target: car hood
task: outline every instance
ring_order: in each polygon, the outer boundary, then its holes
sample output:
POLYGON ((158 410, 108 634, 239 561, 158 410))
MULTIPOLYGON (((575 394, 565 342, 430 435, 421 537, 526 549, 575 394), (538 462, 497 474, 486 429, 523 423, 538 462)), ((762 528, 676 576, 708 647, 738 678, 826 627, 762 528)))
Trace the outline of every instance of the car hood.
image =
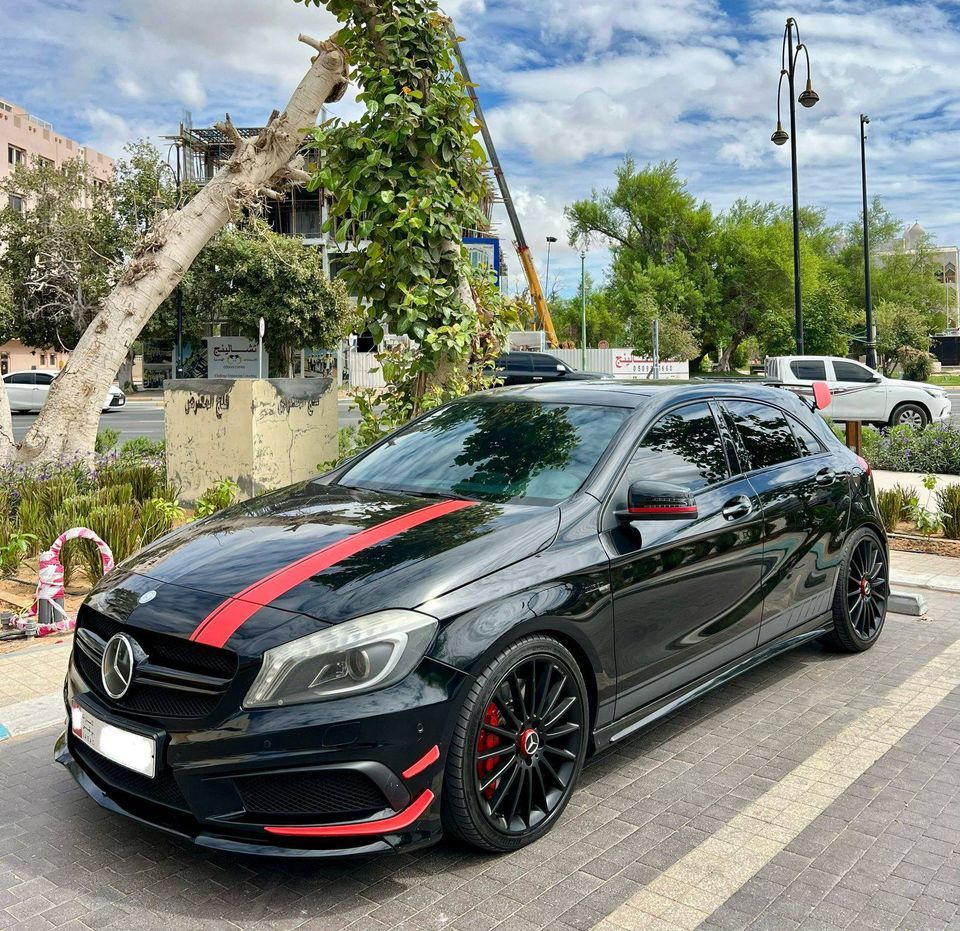
POLYGON ((306 482, 241 504, 173 532, 122 563, 93 590, 87 604, 118 621, 252 654, 314 631, 324 623, 336 623, 387 608, 413 608, 539 551, 553 541, 559 525, 559 508, 429 498, 306 482))
POLYGON ((932 389, 943 393, 943 389, 936 385, 931 385, 926 383, 900 379, 893 379, 887 378, 886 382, 891 387, 908 388, 926 392, 932 389))

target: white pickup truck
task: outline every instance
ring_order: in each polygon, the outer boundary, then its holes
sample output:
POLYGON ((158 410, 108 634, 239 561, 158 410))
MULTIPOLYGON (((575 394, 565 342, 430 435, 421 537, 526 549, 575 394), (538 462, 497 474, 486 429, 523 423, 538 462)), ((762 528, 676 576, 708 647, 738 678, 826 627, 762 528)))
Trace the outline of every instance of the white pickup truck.
POLYGON ((943 389, 925 383, 888 378, 854 360, 825 356, 777 356, 765 360, 765 379, 785 385, 809 385, 816 381, 825 381, 831 389, 832 399, 827 415, 838 421, 854 420, 884 426, 907 425, 920 429, 932 422, 948 423, 951 413, 951 403, 943 389))

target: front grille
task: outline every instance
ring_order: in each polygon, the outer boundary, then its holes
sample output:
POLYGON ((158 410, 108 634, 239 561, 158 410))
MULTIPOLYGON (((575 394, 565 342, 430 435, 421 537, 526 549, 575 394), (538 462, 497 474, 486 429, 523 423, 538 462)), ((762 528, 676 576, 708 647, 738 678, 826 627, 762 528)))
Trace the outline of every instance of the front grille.
POLYGON ((70 752, 97 785, 108 792, 112 789, 127 793, 157 804, 183 811, 189 811, 189 807, 173 775, 168 771, 161 772, 157 777, 151 778, 123 767, 101 756, 71 736, 70 743, 70 752))
POLYGON ((325 772, 292 772, 238 777, 234 781, 248 815, 302 817, 335 815, 345 820, 358 819, 369 816, 389 807, 389 803, 377 785, 365 774, 355 770, 342 769, 325 772))
POLYGON ((84 605, 78 616, 75 654, 78 671, 90 688, 108 705, 132 713, 162 718, 203 718, 213 713, 237 671, 238 659, 234 653, 151 631, 129 628, 84 605), (117 632, 127 632, 148 655, 147 665, 138 667, 132 687, 121 699, 111 699, 102 687, 101 664, 104 644, 117 632))
POLYGON ((237 670, 237 655, 230 651, 192 642, 181 638, 140 629, 132 629, 84 605, 78 615, 77 628, 90 630, 106 641, 117 633, 126 632, 135 638, 153 662, 196 673, 233 678, 237 670))

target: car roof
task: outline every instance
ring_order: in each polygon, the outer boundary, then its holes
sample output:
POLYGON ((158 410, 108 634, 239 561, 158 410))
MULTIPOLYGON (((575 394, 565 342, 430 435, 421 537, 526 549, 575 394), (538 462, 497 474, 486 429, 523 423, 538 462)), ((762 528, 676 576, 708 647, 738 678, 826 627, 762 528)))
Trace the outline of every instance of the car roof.
POLYGON ((693 381, 687 382, 669 381, 625 380, 556 382, 495 388, 484 394, 501 398, 512 397, 549 403, 567 403, 612 406, 636 409, 655 399, 659 405, 688 400, 715 398, 748 398, 766 401, 784 407, 795 408, 804 405, 792 391, 752 382, 721 383, 708 381, 693 381))

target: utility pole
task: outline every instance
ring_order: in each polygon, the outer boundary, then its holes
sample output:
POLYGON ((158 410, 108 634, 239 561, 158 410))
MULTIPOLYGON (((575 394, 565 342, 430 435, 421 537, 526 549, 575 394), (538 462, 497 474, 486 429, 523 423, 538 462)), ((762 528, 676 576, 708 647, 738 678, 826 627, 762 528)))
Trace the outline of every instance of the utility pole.
POLYGON ((865 149, 866 135, 866 126, 871 121, 868 115, 860 114, 862 192, 863 206, 863 240, 866 334, 866 365, 872 369, 877 369, 876 336, 873 319, 871 277, 867 182, 865 149))
POLYGON ((581 263, 581 370, 586 370, 586 292, 585 265, 586 249, 582 247, 580 251, 581 263))

